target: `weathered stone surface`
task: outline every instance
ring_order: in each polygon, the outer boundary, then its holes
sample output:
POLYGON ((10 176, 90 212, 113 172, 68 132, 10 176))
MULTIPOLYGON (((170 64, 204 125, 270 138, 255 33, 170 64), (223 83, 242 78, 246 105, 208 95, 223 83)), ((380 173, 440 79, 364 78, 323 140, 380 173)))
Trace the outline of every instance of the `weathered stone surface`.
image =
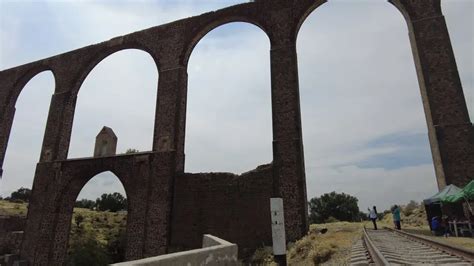
POLYGON ((171 229, 171 245, 187 249, 201 247, 202 235, 207 233, 218 236, 237 244, 243 256, 247 250, 260 247, 262 243, 271 244, 271 232, 270 199, 273 193, 273 180, 272 176, 273 166, 266 165, 241 175, 226 173, 215 173, 183 174, 176 176, 175 182, 173 210, 171 229))
POLYGON ((116 155, 116 150, 118 138, 117 137, 111 128, 104 126, 101 131, 100 131, 96 137, 96 139, 94 151, 94 157, 97 157, 112 156, 116 155))
POLYGON ((0 255, 7 254, 18 254, 20 250, 21 243, 23 235, 23 231, 25 227, 26 223, 26 217, 11 216, 13 217, 0 217, 0 255))
POLYGON ((452 184, 462 187, 474 178, 474 128, 470 120, 454 55, 446 23, 441 11, 441 5, 440 0, 426 0, 422 1, 410 0, 390 0, 403 14, 408 24, 410 40, 413 51, 427 123, 429 133, 429 137, 439 189, 447 185, 452 184))
MULTIPOLYGON (((257 0, 122 36, 100 43, 0 72, 0 173, 8 141, 18 96, 26 83, 38 73, 49 69, 54 74, 56 87, 51 102, 40 159, 35 175, 21 255, 33 265, 60 265, 64 262, 74 202, 83 186, 95 175, 104 171, 111 171, 120 179, 126 191, 129 205, 127 224, 127 259, 136 259, 165 253, 170 245, 193 248, 199 246, 202 234, 211 233, 237 244, 244 251, 271 242, 271 231, 269 197, 283 197, 284 203, 287 241, 294 241, 307 233, 307 205, 297 66, 296 39, 300 27, 307 16, 326 0, 257 0), (211 30, 224 24, 238 21, 251 23, 264 30, 271 43, 272 116, 273 126, 273 163, 239 176, 225 173, 184 174, 184 155, 187 85, 187 63, 195 45, 211 30), (152 151, 127 155, 67 160, 77 96, 83 82, 91 70, 106 57, 118 51, 131 48, 140 49, 152 55, 160 74, 152 151)), ((433 157, 439 186, 452 183, 462 186, 474 177, 474 130, 469 118, 445 22, 441 13, 440 0, 390 0, 403 14, 407 20, 427 121, 433 157)))

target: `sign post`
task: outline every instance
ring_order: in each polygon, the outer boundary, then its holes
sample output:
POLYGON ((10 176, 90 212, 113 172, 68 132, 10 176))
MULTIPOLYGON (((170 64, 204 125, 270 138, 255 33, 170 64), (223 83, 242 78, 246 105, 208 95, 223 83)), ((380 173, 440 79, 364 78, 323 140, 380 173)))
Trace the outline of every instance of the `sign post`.
POLYGON ((280 265, 286 265, 286 243, 285 228, 284 219, 283 198, 271 198, 270 200, 271 214, 272 232, 273 248, 273 252, 276 262, 280 265))

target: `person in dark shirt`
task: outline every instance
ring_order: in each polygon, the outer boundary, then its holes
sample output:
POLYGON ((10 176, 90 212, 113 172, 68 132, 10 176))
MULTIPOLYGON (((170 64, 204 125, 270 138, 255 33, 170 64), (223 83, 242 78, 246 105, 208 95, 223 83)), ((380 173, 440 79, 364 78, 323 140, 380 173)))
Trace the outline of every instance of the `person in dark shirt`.
POLYGON ((444 227, 445 231, 444 229, 444 236, 446 237, 450 236, 451 233, 449 223, 449 217, 447 216, 443 216, 441 219, 441 226, 444 227))
POLYGON ((432 230, 435 236, 440 236, 444 235, 445 231, 444 227, 442 226, 440 222, 439 217, 435 216, 437 217, 433 217, 431 223, 432 230))
POLYGON ((394 205, 392 209, 392 216, 394 224, 396 229, 401 230, 401 219, 400 208, 396 205, 394 205))

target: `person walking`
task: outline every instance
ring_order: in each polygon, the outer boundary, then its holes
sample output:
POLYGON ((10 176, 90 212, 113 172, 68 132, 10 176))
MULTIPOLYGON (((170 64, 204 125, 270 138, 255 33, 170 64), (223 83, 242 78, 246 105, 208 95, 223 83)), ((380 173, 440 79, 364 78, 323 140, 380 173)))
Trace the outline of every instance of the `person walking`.
POLYGON ((374 228, 374 230, 377 230, 377 225, 376 221, 378 217, 377 215, 376 206, 373 206, 373 209, 368 208, 369 213, 369 217, 373 224, 374 228))
POLYGON ((399 206, 395 205, 394 206, 392 209, 392 216, 394 224, 396 229, 401 230, 401 219, 400 210, 399 206))

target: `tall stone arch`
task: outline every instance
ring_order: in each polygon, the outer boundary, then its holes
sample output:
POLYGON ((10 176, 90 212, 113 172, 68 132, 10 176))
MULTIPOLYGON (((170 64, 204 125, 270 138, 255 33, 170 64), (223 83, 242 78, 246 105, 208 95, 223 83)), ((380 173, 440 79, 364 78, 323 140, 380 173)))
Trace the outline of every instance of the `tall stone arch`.
POLYGON ((423 103, 428 128, 428 132, 434 165, 439 189, 443 188, 447 185, 452 184, 462 187, 474 179, 474 128, 470 119, 447 27, 441 8, 441 0, 428 0, 424 1, 406 0, 389 0, 402 14, 406 20, 423 103))
POLYGON ((0 174, 1 179, 3 172, 3 164, 8 144, 10 134, 16 110, 16 103, 19 96, 28 82, 41 73, 46 71, 50 71, 55 79, 55 86, 56 84, 56 79, 55 74, 51 67, 47 64, 42 64, 37 66, 21 68, 14 73, 5 73, 5 77, 3 77, 0 71, 0 78, 2 81, 0 94, 1 98, 0 103, 0 174))

